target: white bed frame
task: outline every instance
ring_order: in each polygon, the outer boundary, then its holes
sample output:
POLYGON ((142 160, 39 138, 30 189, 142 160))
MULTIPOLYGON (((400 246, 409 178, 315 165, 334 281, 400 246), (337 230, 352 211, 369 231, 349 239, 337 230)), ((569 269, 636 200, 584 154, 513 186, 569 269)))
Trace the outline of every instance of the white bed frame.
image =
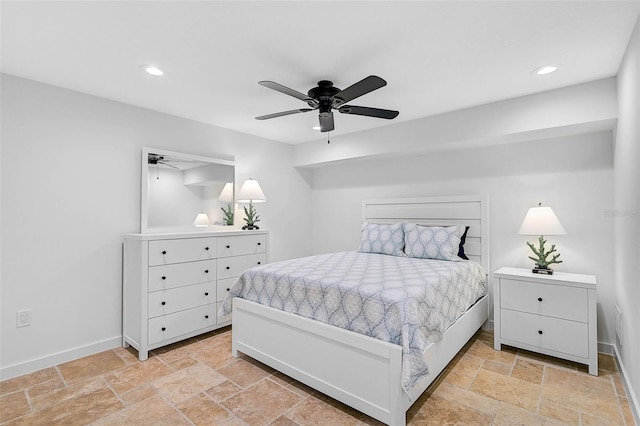
MULTIPOLYGON (((241 352, 270 366, 281 372, 386 424, 402 426, 406 424, 406 411, 442 371, 450 361, 488 318, 488 296, 484 296, 446 331, 442 340, 429 345, 424 353, 430 372, 408 394, 400 387, 402 347, 386 342, 242 299, 236 297, 233 302, 232 352, 235 357, 241 352)), ((365 200, 363 204, 363 220, 374 223, 387 223, 406 222, 433 225, 463 224, 470 226, 464 250, 470 259, 479 262, 487 273, 489 264, 488 247, 488 204, 485 196, 456 196, 452 197, 365 200)))

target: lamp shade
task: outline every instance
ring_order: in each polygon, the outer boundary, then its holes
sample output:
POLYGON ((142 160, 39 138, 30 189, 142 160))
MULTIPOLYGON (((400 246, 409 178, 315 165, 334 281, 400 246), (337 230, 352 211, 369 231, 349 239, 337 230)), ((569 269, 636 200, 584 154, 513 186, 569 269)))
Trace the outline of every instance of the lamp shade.
POLYGON ((210 221, 206 213, 203 212, 198 214, 193 224, 194 226, 199 227, 207 227, 210 225, 210 221))
POLYGON ((237 201, 244 203, 250 203, 265 202, 266 200, 265 196, 257 180, 256 180, 250 178, 244 182, 239 192, 237 201))
POLYGON ((529 208, 518 232, 521 235, 535 235, 539 236, 558 235, 565 235, 566 231, 551 208, 547 206, 538 206, 529 208))
POLYGON ((224 202, 230 203, 233 202, 233 182, 229 182, 224 185, 224 186, 218 198, 219 201, 224 202))

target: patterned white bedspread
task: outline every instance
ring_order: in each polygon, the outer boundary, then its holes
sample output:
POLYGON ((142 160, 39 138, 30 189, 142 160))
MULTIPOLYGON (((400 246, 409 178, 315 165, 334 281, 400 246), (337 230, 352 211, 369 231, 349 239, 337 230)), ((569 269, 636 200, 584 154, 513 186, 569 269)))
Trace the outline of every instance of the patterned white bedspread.
POLYGON ((300 258, 263 265, 247 270, 232 286, 221 308, 221 314, 231 314, 232 298, 238 297, 403 346, 402 387, 408 391, 429 372, 422 354, 430 343, 440 340, 444 331, 464 312, 486 293, 485 275, 480 265, 471 261, 445 261, 413 258, 348 251, 300 258))

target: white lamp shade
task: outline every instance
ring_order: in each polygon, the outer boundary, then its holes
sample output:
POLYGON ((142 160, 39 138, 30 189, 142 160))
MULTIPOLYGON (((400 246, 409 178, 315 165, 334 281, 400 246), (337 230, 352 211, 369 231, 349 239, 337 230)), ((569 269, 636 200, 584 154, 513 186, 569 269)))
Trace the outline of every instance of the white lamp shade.
POLYGON ((518 232, 521 235, 535 235, 539 236, 558 235, 565 235, 566 231, 551 208, 547 206, 538 206, 529 208, 518 232))
POLYGON ((226 183, 220 194, 218 198, 219 201, 224 202, 230 203, 233 202, 233 183, 231 182, 227 182, 229 183, 226 183))
POLYGON ((266 200, 265 196, 257 180, 251 179, 247 179, 243 184, 238 195, 238 202, 246 203, 253 202, 253 203, 260 202, 265 202, 266 200))
POLYGON ((193 224, 194 226, 199 227, 207 227, 210 225, 210 221, 206 213, 203 212, 198 214, 193 224))

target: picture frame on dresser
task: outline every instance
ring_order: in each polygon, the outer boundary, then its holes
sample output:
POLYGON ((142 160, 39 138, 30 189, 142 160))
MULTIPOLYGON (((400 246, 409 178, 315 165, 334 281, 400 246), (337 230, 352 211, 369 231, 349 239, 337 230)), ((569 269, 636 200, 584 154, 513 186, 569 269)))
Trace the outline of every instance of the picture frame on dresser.
POLYGON ((598 376, 596 276, 592 275, 556 272, 552 275, 533 274, 530 269, 504 267, 494 271, 494 348, 500 351, 503 344, 588 365, 589 374, 598 376))
POLYGON ((219 307, 233 283, 245 270, 268 262, 268 230, 244 231, 238 229, 230 231, 186 232, 139 234, 129 234, 124 237, 123 290, 123 347, 133 346, 138 352, 140 361, 146 360, 151 350, 232 324, 230 316, 218 316, 219 307))

